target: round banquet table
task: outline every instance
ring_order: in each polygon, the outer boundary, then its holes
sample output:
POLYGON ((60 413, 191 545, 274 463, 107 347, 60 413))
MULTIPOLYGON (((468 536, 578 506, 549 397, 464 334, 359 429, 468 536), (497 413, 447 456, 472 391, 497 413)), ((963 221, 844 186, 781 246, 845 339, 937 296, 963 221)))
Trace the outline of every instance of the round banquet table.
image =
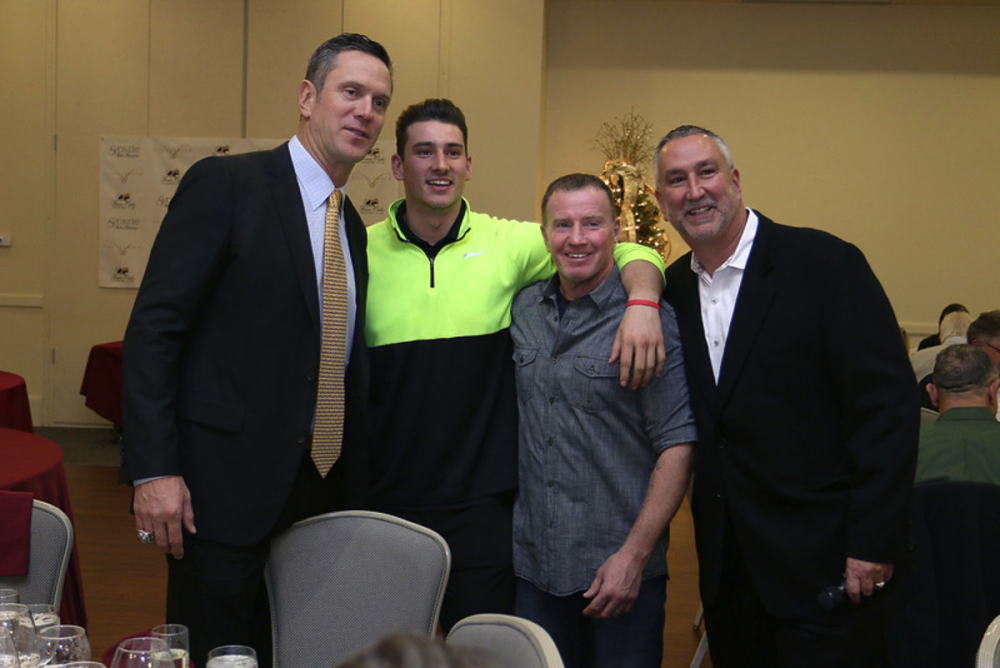
MULTIPOLYGON (((0 428, 0 489, 33 493, 35 499, 49 503, 61 509, 73 521, 61 449, 54 442, 35 434, 13 429, 0 428)), ((86 627, 87 622, 76 542, 75 539, 67 571, 60 608, 61 621, 65 624, 74 624, 86 627)))
POLYGON ((0 427, 23 430, 29 432, 33 431, 29 402, 24 379, 17 374, 0 371, 0 427))

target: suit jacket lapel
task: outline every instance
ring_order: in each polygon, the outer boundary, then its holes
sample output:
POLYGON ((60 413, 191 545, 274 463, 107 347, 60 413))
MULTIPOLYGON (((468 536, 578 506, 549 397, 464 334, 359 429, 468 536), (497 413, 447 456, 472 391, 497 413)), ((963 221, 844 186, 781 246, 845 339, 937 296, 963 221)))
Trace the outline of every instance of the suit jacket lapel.
POLYGON ((698 281, 698 276, 689 269, 691 253, 680 259, 683 270, 670 278, 677 282, 673 304, 678 322, 685 357, 688 363, 690 392, 697 395, 697 400, 708 406, 713 405, 716 388, 702 322, 698 281))
POLYGON ((742 281, 728 335, 720 372, 716 405, 721 410, 733 389, 769 310, 777 288, 772 269, 771 243, 775 224, 758 213, 759 223, 746 269, 742 281))
POLYGON ((308 307, 311 321, 318 333, 320 329, 318 287, 316 283, 315 265, 311 245, 301 194, 295 174, 287 143, 273 150, 272 173, 273 177, 271 189, 275 203, 275 207, 283 233, 298 274, 308 307))

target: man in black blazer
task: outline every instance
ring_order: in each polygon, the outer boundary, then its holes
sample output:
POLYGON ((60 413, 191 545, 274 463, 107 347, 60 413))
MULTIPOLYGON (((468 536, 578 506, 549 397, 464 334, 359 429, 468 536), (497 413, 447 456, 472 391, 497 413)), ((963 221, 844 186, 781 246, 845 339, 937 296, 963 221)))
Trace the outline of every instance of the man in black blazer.
POLYGON ((691 399, 699 431, 692 503, 710 650, 715 667, 872 666, 879 652, 883 588, 906 553, 918 433, 918 410, 912 375, 889 301, 859 249, 822 231, 782 226, 743 206, 739 176, 722 138, 702 128, 683 125, 667 135, 656 150, 657 195, 661 210, 693 250, 668 267, 665 296, 675 309, 685 353, 691 399), (818 594, 843 582, 847 600, 829 610, 820 603, 818 594))
POLYGON ((168 554, 167 620, 190 626, 192 659, 203 666, 208 649, 221 644, 255 645, 262 666, 271 664, 270 631, 262 573, 271 536, 298 519, 335 508, 363 504, 367 478, 364 427, 368 374, 363 322, 367 288, 366 231, 355 209, 345 198, 337 223, 347 269, 348 327, 342 455, 326 476, 320 474, 310 456, 320 358, 324 223, 330 194, 344 187, 354 164, 364 158, 378 137, 392 92, 391 63, 384 47, 362 35, 343 34, 318 47, 298 91, 300 125, 293 140, 272 151, 206 159, 194 165, 183 178, 155 242, 124 339, 124 442, 122 480, 135 484, 134 509, 141 540, 150 538, 168 554))

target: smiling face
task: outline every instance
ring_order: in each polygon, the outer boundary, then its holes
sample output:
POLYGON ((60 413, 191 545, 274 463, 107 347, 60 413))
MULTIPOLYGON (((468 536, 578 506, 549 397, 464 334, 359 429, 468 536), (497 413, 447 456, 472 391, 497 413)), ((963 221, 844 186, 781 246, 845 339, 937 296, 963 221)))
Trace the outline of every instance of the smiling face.
POLYGON ((619 220, 614 217, 607 195, 595 186, 572 190, 558 190, 552 193, 546 205, 542 235, 559 273, 561 291, 566 298, 572 300, 588 293, 599 285, 611 271, 614 261, 613 254, 620 230, 619 220))
POLYGON ((741 226, 733 223, 742 220, 744 210, 738 170, 729 168, 722 150, 714 140, 702 133, 673 140, 664 145, 657 159, 659 179, 656 194, 663 215, 692 247, 696 247, 698 242, 713 242, 728 243, 728 237, 741 231, 741 226))
POLYGON ((398 154, 392 157, 392 167, 395 177, 403 182, 406 198, 407 214, 409 218, 424 216, 442 217, 451 220, 458 214, 466 181, 471 178, 471 159, 466 153, 462 130, 453 124, 430 120, 413 123, 407 129, 407 137, 402 156, 398 154))
POLYGON ((343 51, 337 55, 336 65, 327 75, 321 92, 307 79, 299 86, 299 105, 301 118, 298 136, 303 145, 331 177, 338 187, 344 184, 353 166, 365 157, 378 138, 383 125, 392 90, 389 69, 380 59, 360 51, 343 51))

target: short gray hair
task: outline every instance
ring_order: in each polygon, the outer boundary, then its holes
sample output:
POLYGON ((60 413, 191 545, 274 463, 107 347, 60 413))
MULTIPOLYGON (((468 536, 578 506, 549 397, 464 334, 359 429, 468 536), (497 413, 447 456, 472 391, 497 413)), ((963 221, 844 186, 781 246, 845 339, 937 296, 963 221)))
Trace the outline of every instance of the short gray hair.
POLYGON ((952 393, 978 392, 985 393, 990 385, 998 376, 997 368, 986 353, 979 347, 969 344, 956 344, 946 348, 938 354, 933 371, 933 382, 939 392, 952 393))
POLYGON ((713 140, 719 147, 725 158, 726 163, 730 170, 734 170, 734 163, 731 154, 727 145, 721 136, 703 127, 694 125, 681 125, 668 132, 659 142, 653 154, 653 166, 656 186, 659 187, 659 182, 660 178, 658 160, 660 154, 664 146, 668 143, 674 140, 701 134, 706 136, 713 140))

